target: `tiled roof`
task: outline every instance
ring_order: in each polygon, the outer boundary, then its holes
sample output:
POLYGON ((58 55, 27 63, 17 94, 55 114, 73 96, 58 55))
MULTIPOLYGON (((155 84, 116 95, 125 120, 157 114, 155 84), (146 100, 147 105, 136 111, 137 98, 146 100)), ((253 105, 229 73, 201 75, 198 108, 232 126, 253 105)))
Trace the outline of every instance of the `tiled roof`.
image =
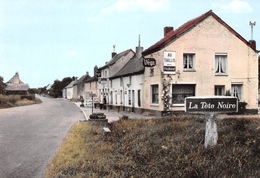
POLYGON ((140 58, 136 57, 136 55, 131 59, 130 59, 126 65, 117 73, 109 78, 110 79, 118 78, 120 77, 132 75, 136 74, 140 74, 144 73, 143 59, 142 57, 140 58))
POLYGON ((7 83, 6 89, 4 90, 9 91, 27 91, 29 89, 29 85, 27 84, 17 84, 7 83))
POLYGON ((103 69, 112 65, 118 61, 120 59, 125 56, 131 51, 134 51, 131 49, 127 49, 129 50, 126 50, 120 53, 115 55, 109 62, 102 67, 98 68, 100 69, 103 69))
POLYGON ((143 56, 156 52, 162 49, 170 43, 177 39, 184 34, 193 28, 198 24, 208 17, 211 16, 214 18, 221 24, 225 27, 232 33, 248 46, 253 49, 249 42, 246 40, 239 34, 214 13, 210 10, 204 14, 194 19, 187 22, 177 29, 173 31, 168 32, 166 36, 156 43, 148 48, 144 51, 142 52, 143 56))

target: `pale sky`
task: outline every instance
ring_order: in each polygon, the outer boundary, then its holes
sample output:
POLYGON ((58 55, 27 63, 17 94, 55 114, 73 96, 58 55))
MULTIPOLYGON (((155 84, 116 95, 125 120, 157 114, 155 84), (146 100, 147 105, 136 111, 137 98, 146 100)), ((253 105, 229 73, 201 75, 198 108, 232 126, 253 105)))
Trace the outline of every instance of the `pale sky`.
POLYGON ((88 71, 92 77, 94 65, 100 67, 111 59, 111 52, 113 52, 113 45, 116 45, 115 50, 118 53, 130 48, 134 50, 138 43, 138 36, 140 33, 141 39, 141 45, 146 49, 158 41, 163 38, 163 28, 166 26, 172 26, 176 29, 186 22, 203 14, 211 10, 247 40, 251 40, 251 27, 248 22, 255 22, 253 37, 257 44, 257 49, 260 50, 260 14, 259 8, 260 6, 260 0, 146 0, 0 0, 0 74, 6 83, 18 71, 21 80, 32 88, 42 87, 53 83, 55 79, 61 80, 65 77, 80 77, 88 71))

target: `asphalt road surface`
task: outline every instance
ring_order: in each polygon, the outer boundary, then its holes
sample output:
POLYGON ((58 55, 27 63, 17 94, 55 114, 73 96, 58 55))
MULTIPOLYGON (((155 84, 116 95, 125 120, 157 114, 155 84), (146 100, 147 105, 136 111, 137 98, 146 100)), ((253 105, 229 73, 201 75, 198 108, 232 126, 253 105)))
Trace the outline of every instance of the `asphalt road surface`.
POLYGON ((56 99, 41 97, 39 97, 43 102, 39 104, 32 105, 7 109, 0 109, 0 178, 40 178, 44 177, 44 172, 48 165, 54 157, 62 143, 72 124, 85 118, 81 110, 73 103, 60 99, 56 99))

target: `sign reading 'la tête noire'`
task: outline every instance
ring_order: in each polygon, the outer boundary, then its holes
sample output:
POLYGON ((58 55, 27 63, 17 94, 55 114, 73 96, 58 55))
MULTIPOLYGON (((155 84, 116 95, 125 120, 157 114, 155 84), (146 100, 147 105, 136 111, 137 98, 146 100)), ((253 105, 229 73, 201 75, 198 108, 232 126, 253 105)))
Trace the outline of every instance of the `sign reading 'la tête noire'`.
POLYGON ((223 96, 217 97, 187 97, 185 100, 185 111, 188 112, 200 112, 198 113, 205 112, 219 112, 223 113, 236 112, 238 111, 238 101, 236 97, 223 96))

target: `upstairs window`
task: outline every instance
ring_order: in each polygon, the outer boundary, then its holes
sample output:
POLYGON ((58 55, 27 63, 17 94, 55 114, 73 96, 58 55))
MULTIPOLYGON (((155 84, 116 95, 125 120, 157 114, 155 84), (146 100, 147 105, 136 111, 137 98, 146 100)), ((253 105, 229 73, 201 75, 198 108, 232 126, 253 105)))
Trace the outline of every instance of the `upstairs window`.
POLYGON ((226 75, 227 73, 227 55, 215 55, 215 74, 218 75, 226 75))
POLYGON ((194 69, 195 63, 195 54, 187 53, 188 54, 183 54, 183 69, 186 70, 194 70, 195 68, 194 69))
POLYGON ((154 68, 150 68, 150 77, 154 76, 154 68))

